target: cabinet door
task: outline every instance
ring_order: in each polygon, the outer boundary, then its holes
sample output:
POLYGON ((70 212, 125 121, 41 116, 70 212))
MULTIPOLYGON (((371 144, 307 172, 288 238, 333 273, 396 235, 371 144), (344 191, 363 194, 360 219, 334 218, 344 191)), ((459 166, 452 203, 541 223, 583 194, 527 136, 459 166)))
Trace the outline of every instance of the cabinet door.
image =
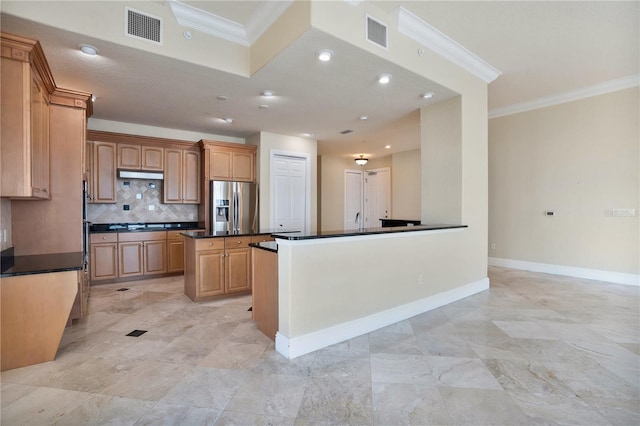
POLYGON ((184 242, 182 238, 178 239, 172 240, 167 240, 168 268, 168 272, 180 272, 184 270, 184 242))
POLYGON ((254 157, 253 153, 249 152, 234 152, 232 158, 232 171, 233 181, 255 182, 254 169, 254 157))
POLYGON ((196 151, 184 151, 183 156, 183 173, 182 202, 185 204, 200 204, 200 183, 201 179, 200 166, 200 153, 196 151))
POLYGON ((119 278, 142 275, 144 271, 143 266, 143 242, 126 242, 124 243, 118 243, 118 247, 119 257, 118 256, 119 274, 119 278))
POLYGON ((210 159, 210 180, 232 180, 232 152, 228 150, 214 148, 211 150, 210 159))
POLYGON ((34 76, 31 81, 31 178, 32 196, 39 198, 50 198, 49 191, 49 109, 45 93, 34 76))
POLYGON ((183 151, 178 149, 167 149, 165 153, 163 192, 163 203, 182 203, 183 193, 183 151))
POLYGON ((167 273, 166 250, 166 240, 161 241, 146 241, 143 243, 144 249, 144 274, 146 275, 162 273, 167 273))
POLYGON ((141 146, 137 145, 118 144, 117 149, 117 169, 131 169, 135 170, 140 169, 142 161, 141 160, 141 146))
POLYGON ((226 251, 225 261, 226 265, 225 274, 225 289, 227 293, 238 291, 249 290, 251 289, 251 253, 250 248, 242 248, 240 249, 232 249, 226 251))
POLYGON ((225 290, 224 281, 224 271, 225 259, 223 250, 213 250, 211 251, 201 251, 196 253, 196 297, 200 297, 223 294, 225 290))
POLYGON ((142 157, 141 170, 162 171, 164 166, 164 148, 156 147, 142 146, 142 157))
POLYGON ((108 279, 115 279, 118 275, 117 252, 117 243, 106 243, 104 244, 92 244, 91 247, 90 270, 91 274, 91 280, 94 281, 108 279))
POLYGON ((116 203, 116 198, 115 192, 116 184, 116 144, 104 142, 94 142, 93 147, 93 203, 116 203))

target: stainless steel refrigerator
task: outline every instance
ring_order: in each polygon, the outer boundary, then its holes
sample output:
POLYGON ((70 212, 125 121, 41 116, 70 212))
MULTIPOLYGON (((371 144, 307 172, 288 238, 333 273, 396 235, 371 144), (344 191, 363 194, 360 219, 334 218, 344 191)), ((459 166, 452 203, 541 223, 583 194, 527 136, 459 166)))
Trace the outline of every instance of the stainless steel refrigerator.
POLYGON ((211 216, 210 220, 212 232, 227 232, 230 234, 248 234, 258 232, 258 193, 256 184, 243 182, 210 181, 211 216))

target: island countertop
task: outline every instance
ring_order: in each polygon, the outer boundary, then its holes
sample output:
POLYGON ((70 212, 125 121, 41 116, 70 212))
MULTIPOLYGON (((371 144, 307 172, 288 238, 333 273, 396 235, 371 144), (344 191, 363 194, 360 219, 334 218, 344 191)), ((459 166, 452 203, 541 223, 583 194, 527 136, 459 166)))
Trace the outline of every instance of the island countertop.
POLYGON ((272 236, 278 239, 293 241, 302 240, 308 240, 325 238, 346 237, 370 235, 425 231, 463 228, 467 228, 467 225, 445 224, 431 224, 429 225, 420 225, 393 227, 382 227, 348 230, 326 231, 311 233, 297 232, 299 233, 273 233, 272 236))
POLYGON ((239 233, 235 233, 227 231, 216 231, 207 233, 206 231, 186 231, 182 232, 182 235, 195 239, 212 238, 235 237, 267 236, 269 236, 277 232, 276 230, 264 230, 266 231, 253 232, 239 233))

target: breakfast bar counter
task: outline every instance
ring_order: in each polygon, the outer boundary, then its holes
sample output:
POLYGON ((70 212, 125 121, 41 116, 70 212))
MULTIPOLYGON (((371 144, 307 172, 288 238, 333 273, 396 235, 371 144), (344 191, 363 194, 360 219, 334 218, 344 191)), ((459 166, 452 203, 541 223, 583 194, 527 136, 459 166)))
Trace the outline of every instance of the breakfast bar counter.
MULTIPOLYGON (((277 326, 275 336, 275 347, 278 352, 289 359, 359 336, 487 289, 489 280, 470 282, 459 262, 458 247, 468 241, 470 228, 464 225, 436 224, 328 232, 287 234, 275 233, 277 265, 277 326)), ((253 250, 267 253, 268 246, 254 245, 253 250)), ((258 273, 259 268, 256 264, 253 269, 258 273)))

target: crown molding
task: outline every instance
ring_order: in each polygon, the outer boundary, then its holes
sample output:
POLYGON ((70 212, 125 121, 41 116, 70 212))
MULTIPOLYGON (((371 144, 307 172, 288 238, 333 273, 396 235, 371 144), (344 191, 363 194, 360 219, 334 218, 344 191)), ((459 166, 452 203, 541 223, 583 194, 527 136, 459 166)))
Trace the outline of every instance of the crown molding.
POLYGON ((275 22, 288 8, 293 2, 293 0, 288 0, 284 1, 262 1, 244 27, 250 44, 253 44, 268 28, 272 26, 275 22))
POLYGON ((293 0, 277 1, 262 1, 245 25, 233 21, 175 0, 169 0, 171 9, 179 24, 247 47, 254 43, 286 10, 293 2, 293 0))
POLYGON ((639 86, 640 86, 640 73, 622 78, 608 81, 584 88, 573 91, 562 93, 541 98, 530 101, 519 103, 509 106, 490 110, 488 114, 489 119, 496 118, 528 111, 547 107, 582 99, 604 94, 639 86))
POLYGON ((492 82, 502 73, 471 52, 455 41, 403 7, 399 7, 396 12, 398 19, 398 31, 414 40, 466 70, 487 83, 492 82))
POLYGON ((246 46, 250 45, 244 26, 235 22, 219 16, 188 5, 175 0, 170 0, 169 2, 171 9, 179 24, 226 40, 246 46))

